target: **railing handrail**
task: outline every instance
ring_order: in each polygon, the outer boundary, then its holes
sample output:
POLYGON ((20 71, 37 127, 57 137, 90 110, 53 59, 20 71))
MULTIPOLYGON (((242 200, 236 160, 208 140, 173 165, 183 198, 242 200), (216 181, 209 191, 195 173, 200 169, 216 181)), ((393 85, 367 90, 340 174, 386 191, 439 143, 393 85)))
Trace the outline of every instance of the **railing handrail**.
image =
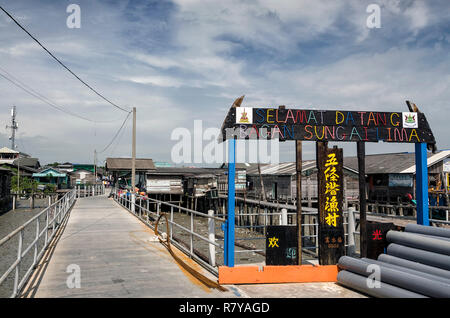
POLYGON ((16 297, 21 291, 23 287, 28 280, 35 267, 39 262, 49 244, 53 240, 57 228, 59 227, 76 200, 76 196, 75 189, 72 190, 64 194, 60 199, 44 209, 32 218, 0 240, 0 247, 1 247, 12 238, 16 235, 19 235, 17 257, 11 265, 0 276, 0 285, 4 282, 9 275, 15 270, 15 274, 12 293, 11 297, 16 297), (27 246, 23 246, 24 234, 23 230, 34 221, 36 222, 36 230, 35 237, 31 243, 27 246), (21 262, 27 254, 34 250, 34 254, 33 261, 21 278, 20 271, 21 262), (44 230, 40 230, 39 219, 42 214, 46 213, 45 226, 44 230), (41 249, 39 250, 38 245, 39 239, 45 234, 45 241, 41 249), (49 228, 51 226, 53 232, 49 233, 49 228), (52 209, 54 209, 53 215, 51 213, 52 209))
POLYGON ((173 207, 180 210, 194 214, 208 218, 211 218, 216 220, 219 221, 225 222, 226 220, 225 218, 221 218, 216 216, 211 216, 207 214, 197 211, 187 208, 182 207, 178 205, 155 199, 139 195, 136 195, 136 199, 140 198, 146 200, 148 200, 171 207, 173 207))
MULTIPOLYGON (((170 236, 171 244, 175 245, 188 255, 189 255, 196 260, 207 269, 211 271, 213 274, 218 275, 217 269, 204 261, 199 256, 195 254, 192 241, 193 237, 198 238, 207 243, 218 248, 223 249, 224 246, 200 234, 196 233, 193 229, 193 216, 196 215, 218 221, 225 222, 226 219, 210 215, 169 203, 135 194, 134 202, 130 195, 123 196, 118 194, 118 189, 113 188, 112 192, 114 195, 114 199, 117 202, 131 213, 150 227, 155 228, 152 224, 145 220, 140 212, 136 212, 136 208, 140 208, 140 211, 145 211, 149 214, 159 216, 161 212, 158 207, 156 212, 138 204, 138 199, 146 199, 149 203, 159 205, 167 205, 171 207, 171 218, 166 221, 171 225, 170 236), (174 240, 173 234, 172 230, 174 226, 190 234, 191 237, 190 248, 186 248, 174 240), (191 214, 191 228, 186 227, 173 221, 172 216, 175 209, 187 212, 191 214), (129 208, 123 203, 127 201, 130 205, 129 208), (131 208, 133 204, 135 208, 131 208)), ((124 192, 131 194, 131 193, 125 190, 124 192)))
MULTIPOLYGON (((257 204, 268 207, 277 208, 281 208, 279 209, 285 208, 288 210, 296 210, 297 206, 295 205, 286 204, 282 204, 259 200, 245 198, 237 196, 235 197, 236 201, 243 201, 248 203, 257 204)), ((309 212, 314 212, 318 209, 315 208, 307 207, 302 206, 302 211, 309 212)), ((226 198, 229 196, 225 195, 219 194, 219 198, 226 198)))
POLYGON ((49 209, 60 203, 66 196, 72 192, 74 191, 72 190, 68 192, 62 197, 57 201, 53 203, 31 218, 22 225, 17 228, 8 234, 0 240, 0 247, 9 240, 34 221, 47 211, 49 209))

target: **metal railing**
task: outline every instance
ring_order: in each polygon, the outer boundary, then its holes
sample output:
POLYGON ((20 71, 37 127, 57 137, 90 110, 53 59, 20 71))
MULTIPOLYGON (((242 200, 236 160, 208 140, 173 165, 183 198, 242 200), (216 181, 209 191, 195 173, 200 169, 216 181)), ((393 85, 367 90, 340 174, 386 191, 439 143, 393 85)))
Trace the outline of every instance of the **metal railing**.
MULTIPOLYGON (((68 213, 76 200, 76 190, 72 190, 66 193, 63 197, 40 212, 18 228, 10 233, 0 240, 0 249, 9 247, 5 246, 17 238, 17 258, 0 277, 0 286, 6 282, 12 272, 14 276, 12 284, 12 293, 10 297, 15 297, 19 294, 54 237, 56 232, 65 219, 68 213), (32 241, 27 245, 25 241, 25 234, 30 234, 32 241), (35 230, 31 229, 35 225, 35 230)), ((2 255, 7 254, 2 252, 2 255)))
POLYGON ((105 186, 102 184, 96 184, 92 185, 76 185, 75 187, 77 198, 95 196, 105 194, 105 186))
MULTIPOLYGON (((223 245, 217 242, 215 235, 215 222, 225 222, 225 219, 214 215, 213 211, 207 214, 186 208, 170 203, 130 193, 130 192, 113 189, 111 192, 115 201, 125 208, 153 230, 157 221, 161 213, 166 213, 169 226, 170 235, 166 233, 164 235, 169 235, 170 243, 174 245, 209 271, 215 275, 218 275, 217 263, 215 257, 216 252, 215 248, 223 249, 223 245), (206 235, 202 235, 199 231, 195 231, 194 222, 195 224, 195 218, 200 219, 206 219, 208 224, 205 230, 206 235), (208 256, 202 255, 202 252, 195 248, 195 239, 199 240, 208 246, 208 256), (175 229, 177 229, 188 236, 187 243, 180 238, 174 235, 175 229), (176 222, 175 217, 176 213, 178 216, 185 215, 190 219, 183 218, 185 225, 176 222)), ((159 225, 158 229, 164 229, 164 226, 159 225)))
MULTIPOLYGON (((239 218, 244 218, 252 217, 260 219, 257 225, 251 224, 237 225, 236 228, 260 228, 265 235, 265 230, 268 225, 296 225, 296 205, 277 203, 237 197, 235 198, 239 213, 235 213, 239 223, 239 218), (258 212, 242 212, 243 205, 253 205, 258 206, 258 212)), ((318 228, 319 228, 317 208, 307 207, 302 206, 302 252, 308 254, 314 258, 318 258, 318 251, 319 247, 318 240, 318 228)), ((345 247, 349 249, 349 242, 348 237, 349 233, 348 222, 348 212, 344 210, 343 215, 344 235, 345 247)), ((235 252, 265 252, 265 246, 260 249, 248 249, 235 252)), ((256 239, 265 240, 265 236, 258 238, 236 238, 236 241, 243 240, 247 241, 256 239)), ((220 198, 225 199, 227 195, 219 195, 220 198)))

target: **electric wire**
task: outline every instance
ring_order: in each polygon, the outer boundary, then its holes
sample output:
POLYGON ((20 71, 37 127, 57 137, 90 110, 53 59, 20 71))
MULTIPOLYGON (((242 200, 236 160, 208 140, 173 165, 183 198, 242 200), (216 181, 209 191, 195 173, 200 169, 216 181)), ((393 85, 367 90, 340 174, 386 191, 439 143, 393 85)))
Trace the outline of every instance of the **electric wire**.
POLYGON ((64 68, 76 78, 93 92, 101 98, 113 106, 125 112, 130 113, 131 113, 131 110, 127 110, 119 106, 108 99, 84 81, 62 62, 42 44, 41 44, 39 40, 38 40, 18 22, 15 18, 0 5, 0 9, 18 26, 26 33, 43 49, 55 60, 64 68))
POLYGON ((90 122, 97 123, 110 123, 118 120, 104 121, 99 121, 93 120, 75 113, 68 110, 58 105, 49 99, 18 79, 2 68, 0 66, 0 76, 25 92, 34 97, 45 103, 53 108, 70 115, 90 122), (7 73, 3 74, 2 72, 7 73))
POLYGON ((125 119, 119 129, 114 136, 110 143, 102 150, 96 153, 99 154, 105 152, 111 145, 117 137, 124 126, 129 117, 131 113, 128 113, 125 119))

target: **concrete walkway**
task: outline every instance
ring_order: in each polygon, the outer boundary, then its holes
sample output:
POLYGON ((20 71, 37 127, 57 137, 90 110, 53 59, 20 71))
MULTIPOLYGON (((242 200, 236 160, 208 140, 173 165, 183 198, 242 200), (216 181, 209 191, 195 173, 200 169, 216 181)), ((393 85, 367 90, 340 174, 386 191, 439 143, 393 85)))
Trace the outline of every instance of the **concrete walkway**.
MULTIPOLYGON (((164 247, 158 242, 154 242, 154 233, 136 218, 106 196, 79 198, 72 211, 67 224, 47 264, 40 264, 45 269, 41 271, 41 277, 34 277, 35 286, 27 288, 33 293, 28 292, 28 296, 41 297, 174 297, 235 297, 239 295, 235 288, 231 287, 228 292, 222 292, 215 289, 209 289, 179 266, 164 247), (78 267, 80 271, 80 288, 69 288, 67 282, 74 284, 73 273, 78 267)), ((201 267, 186 257, 182 256, 184 261, 189 263, 197 269, 203 271, 201 267)))

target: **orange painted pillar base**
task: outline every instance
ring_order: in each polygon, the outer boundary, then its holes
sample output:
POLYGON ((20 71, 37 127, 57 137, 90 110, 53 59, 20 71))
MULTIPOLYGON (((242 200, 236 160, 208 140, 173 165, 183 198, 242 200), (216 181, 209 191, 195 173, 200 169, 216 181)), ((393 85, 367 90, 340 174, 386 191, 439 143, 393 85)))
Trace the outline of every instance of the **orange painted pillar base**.
POLYGON ((258 266, 239 266, 235 267, 219 266, 219 284, 256 284, 279 283, 298 283, 321 282, 337 282, 338 269, 337 265, 305 265, 298 266, 264 266, 260 271, 258 266))

